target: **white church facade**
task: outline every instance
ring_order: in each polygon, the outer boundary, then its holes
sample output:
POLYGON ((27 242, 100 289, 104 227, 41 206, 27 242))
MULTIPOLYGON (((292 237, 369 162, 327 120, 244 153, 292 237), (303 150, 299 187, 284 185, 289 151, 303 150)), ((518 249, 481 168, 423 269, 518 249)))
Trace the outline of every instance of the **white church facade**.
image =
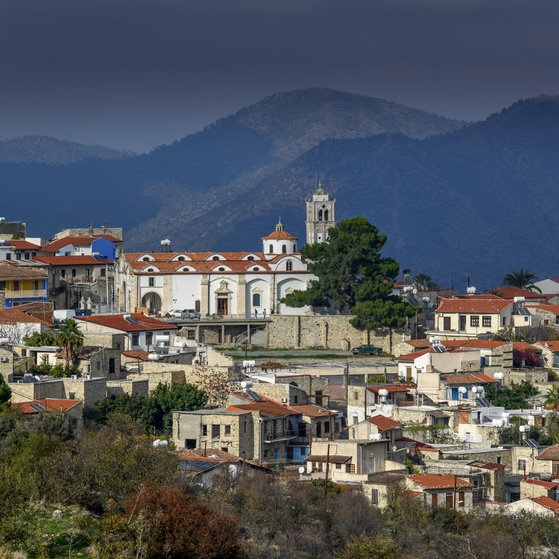
MULTIPOLYGON (((262 238, 262 252, 148 252, 122 253, 116 265, 117 279, 115 297, 118 306, 132 312, 138 308, 146 308, 151 313, 164 315, 175 309, 195 309, 202 317, 211 316, 238 318, 263 317, 272 314, 304 314, 308 308, 293 308, 281 303, 281 299, 295 290, 305 290, 313 277, 297 249, 297 238, 287 232, 280 220, 273 232, 262 238)), ((327 237, 326 223, 333 227, 334 207, 326 192, 319 186, 311 199, 307 200, 307 243, 310 236, 314 242, 326 241, 327 237), (322 206, 328 209, 326 215, 322 206), (317 219, 310 219, 313 214, 317 219)))

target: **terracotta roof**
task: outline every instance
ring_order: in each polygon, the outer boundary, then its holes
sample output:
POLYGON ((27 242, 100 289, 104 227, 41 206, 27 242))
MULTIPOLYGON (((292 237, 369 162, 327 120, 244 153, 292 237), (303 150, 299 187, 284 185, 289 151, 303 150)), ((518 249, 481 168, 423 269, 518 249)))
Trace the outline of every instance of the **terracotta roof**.
POLYGON ((300 412, 302 415, 314 418, 333 416, 337 415, 337 412, 329 410, 320 406, 313 404, 303 404, 299 405, 294 405, 288 406, 297 412, 300 412))
POLYGON ((112 265, 113 261, 108 259, 96 258, 90 255, 76 255, 72 256, 38 256, 34 257, 34 261, 41 262, 53 266, 67 266, 76 265, 74 266, 84 265, 99 266, 112 265))
POLYGON ((46 252, 55 252, 69 245, 83 247, 91 245, 95 241, 101 238, 108 240, 114 243, 121 243, 121 240, 109 235, 95 235, 91 236, 68 236, 57 239, 50 243, 42 247, 42 250, 46 252))
POLYGON ((7 243, 11 245, 14 250, 38 250, 41 246, 36 244, 25 240, 8 240, 7 243))
POLYGON ((369 422, 377 426, 379 431, 387 431, 393 429, 398 428, 402 426, 399 422, 385 416, 381 415, 377 415, 370 418, 369 422))
POLYGON ((70 400, 66 399, 61 399, 46 398, 38 400, 14 403, 10 406, 15 410, 26 414, 30 414, 46 412, 66 412, 82 403, 82 401, 74 399, 70 400))
POLYGON ((246 392, 235 392, 234 395, 240 398, 246 399, 248 403, 242 404, 232 404, 227 407, 225 411, 242 412, 257 412, 260 417, 268 418, 275 417, 280 417, 288 415, 301 415, 301 412, 296 410, 293 408, 275 401, 260 394, 257 394, 259 401, 253 400, 246 392))
POLYGON ((306 459, 307 462, 325 463, 327 462, 333 464, 344 464, 352 461, 351 456, 335 455, 329 455, 331 456, 323 455, 309 455, 306 459))
POLYGON ((501 470, 505 469, 505 465, 496 463, 481 461, 475 461, 468 463, 468 465, 482 469, 493 470, 501 470))
POLYGON ((431 352, 431 348, 427 348, 429 349, 425 349, 408 354, 404 355, 401 355, 394 360, 396 361, 413 361, 418 358, 426 354, 431 352))
POLYGON ((545 305, 541 304, 543 305, 534 305, 529 307, 531 308, 540 309, 551 313, 557 315, 559 315, 559 304, 553 305, 545 305))
POLYGON ((372 392, 377 393, 382 389, 386 390, 390 393, 408 392, 414 388, 413 386, 400 384, 388 384, 384 385, 368 386, 367 389, 372 392))
POLYGON ((128 350, 130 351, 126 351, 122 352, 122 355, 126 357, 131 358, 136 360, 147 361, 149 357, 149 352, 144 350, 128 350))
POLYGON ((463 347, 477 349, 494 349, 503 346, 510 342, 490 340, 468 339, 470 340, 443 340, 442 343, 445 347, 450 348, 456 348, 463 347))
POLYGON ((441 375, 441 382, 442 382, 448 385, 463 384, 495 383, 499 382, 493 378, 481 373, 467 373, 459 374, 450 373, 441 375))
POLYGON ((131 313, 129 314, 105 315, 76 316, 75 319, 78 323, 82 321, 91 323, 127 332, 142 331, 167 330, 177 330, 176 326, 141 313, 131 313))
POLYGON ((503 299, 507 299, 512 300, 516 297, 524 297, 527 299, 543 299, 545 296, 540 293, 514 287, 500 287, 495 290, 497 295, 503 299))
POLYGON ((438 313, 458 313, 456 312, 496 314, 501 312, 508 307, 513 305, 513 301, 498 299, 464 298, 466 299, 442 299, 436 311, 438 313))
POLYGON ((232 463, 245 462, 253 465, 258 466, 258 463, 250 460, 243 459, 243 458, 228 452, 227 452, 214 448, 196 449, 186 450, 178 453, 178 460, 193 460, 214 461, 220 463, 227 462, 232 463))
POLYGON ((544 346, 553 351, 559 351, 559 340, 547 340, 549 341, 537 342, 541 345, 544 346))
POLYGON ((408 476, 408 478, 425 489, 443 489, 466 488, 470 488, 474 487, 473 485, 463 479, 451 474, 413 474, 408 476))
POLYGON ((516 350, 526 350, 538 353, 541 352, 541 349, 533 345, 526 342, 513 342, 513 349, 516 350))
POLYGON ((296 237, 283 230, 279 231, 275 231, 264 237, 261 238, 264 240, 295 240, 299 238, 297 237, 296 237))
POLYGON ((553 445, 543 450, 535 459, 542 460, 546 460, 559 461, 559 445, 553 445))
POLYGON ((558 483, 550 482, 542 480, 535 479, 528 477, 526 477, 521 480, 521 483, 526 483, 543 487, 547 489, 553 489, 557 488, 559 484, 558 483))
POLYGON ((559 502, 558 502, 551 498, 546 496, 539 497, 532 497, 528 499, 552 511, 559 516, 559 502))
POLYGON ((20 310, 19 307, 13 307, 8 309, 0 310, 0 323, 7 324, 25 323, 30 324, 42 324, 48 327, 53 327, 54 325, 47 321, 41 319, 35 316, 30 315, 20 310))
MULTIPOLYGON (((271 271, 270 264, 274 260, 268 260, 262 252, 202 252, 194 253, 188 252, 166 253, 144 253, 128 253, 124 255, 128 264, 135 273, 155 274, 160 273, 175 273, 182 274, 210 272, 222 267, 228 268, 233 272, 249 272, 253 271, 262 272, 271 271), (145 255, 155 259, 147 261, 141 260, 145 255), (150 267, 160 271, 147 272, 150 267), (220 260, 213 260, 213 256, 220 256, 220 260), (181 261, 175 259, 182 256, 186 259, 181 261), (184 271, 185 266, 191 270, 184 271), (255 259, 247 260, 251 256, 255 259)), ((280 258, 284 258, 297 255, 280 255, 280 258)), ((296 270, 289 273, 302 272, 296 270)))
POLYGON ((36 279, 40 280, 45 279, 49 276, 47 270, 48 269, 21 265, 14 263, 0 262, 0 281, 11 280, 36 279))

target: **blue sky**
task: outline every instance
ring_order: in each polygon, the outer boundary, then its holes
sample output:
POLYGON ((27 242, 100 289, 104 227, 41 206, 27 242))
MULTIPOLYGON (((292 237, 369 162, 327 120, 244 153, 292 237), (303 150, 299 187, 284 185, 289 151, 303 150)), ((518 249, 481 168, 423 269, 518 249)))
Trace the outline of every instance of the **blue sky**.
POLYGON ((469 120, 480 120, 521 98, 559 93, 559 3, 555 0, 522 1, 514 0, 51 0, 4 0, 0 9, 0 139, 37 134, 143 152, 158 145, 174 141, 272 93, 314 86, 323 86, 392 100, 448 116, 469 120))

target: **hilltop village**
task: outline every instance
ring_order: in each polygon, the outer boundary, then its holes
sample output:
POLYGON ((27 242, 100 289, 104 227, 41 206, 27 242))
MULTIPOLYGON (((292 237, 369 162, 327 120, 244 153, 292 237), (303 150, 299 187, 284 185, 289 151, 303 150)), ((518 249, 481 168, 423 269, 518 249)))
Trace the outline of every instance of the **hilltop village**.
MULTIPOLYGON (((326 491, 352 490, 381 511, 393 504, 394 491, 403 491, 424 509, 518 516, 521 511, 543 517, 559 515, 559 444, 557 414, 559 403, 559 280, 547 279, 522 287, 503 287, 488 293, 442 291, 407 270, 401 272, 391 292, 414 309, 403 327, 367 331, 351 326, 351 316, 312 306, 289 307, 284 298, 307 287, 315 278, 298 248, 300 240, 286 231, 280 218, 271 232, 262 237, 260 251, 232 252, 180 252, 165 238, 158 252, 126 252, 121 228, 64 229, 48 241, 28 236, 25 223, 0 220, 0 372, 10 394, 8 405, 18 417, 60 416, 78 434, 91 421, 92 412, 124 397, 141 400, 177 386, 194 387, 204 394, 203 406, 169 407, 163 424, 148 426, 148 446, 176 457, 182 473, 193 485, 208 490, 224 477, 257 471, 277 483, 318 484, 326 491)), ((306 245, 329 242, 329 231, 336 226, 334 201, 320 185, 306 201, 306 245)))

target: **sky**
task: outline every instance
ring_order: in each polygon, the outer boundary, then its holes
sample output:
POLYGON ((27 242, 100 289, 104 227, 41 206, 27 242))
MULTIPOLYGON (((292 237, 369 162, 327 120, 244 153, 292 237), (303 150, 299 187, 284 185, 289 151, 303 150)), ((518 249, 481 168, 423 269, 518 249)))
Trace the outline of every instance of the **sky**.
POLYGON ((559 94, 559 2, 555 0, 317 0, 48 0, 2 0, 0 7, 0 139, 35 134, 141 152, 175 141, 271 94, 309 87, 326 87, 391 100, 454 118, 479 121, 520 99, 543 94, 559 94))

